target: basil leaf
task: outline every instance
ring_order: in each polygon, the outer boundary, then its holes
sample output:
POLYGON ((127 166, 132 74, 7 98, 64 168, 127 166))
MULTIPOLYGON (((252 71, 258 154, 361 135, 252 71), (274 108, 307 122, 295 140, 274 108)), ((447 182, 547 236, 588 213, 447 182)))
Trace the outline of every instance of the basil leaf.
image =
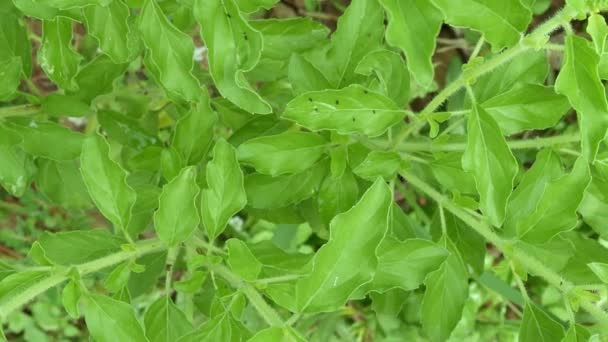
POLYGON ((245 142, 240 145, 237 150, 237 154, 240 161, 244 164, 253 166, 260 173, 275 176, 283 174, 290 174, 299 173, 309 168, 317 162, 325 152, 328 144, 326 140, 319 135, 313 133, 297 132, 287 132, 276 135, 260 137, 245 142))
POLYGON ((208 187, 202 191, 201 200, 201 215, 203 224, 210 240, 214 239, 222 233, 231 217, 243 209, 247 202, 244 186, 244 177, 236 158, 236 154, 232 146, 222 139, 217 142, 213 151, 213 159, 207 166, 206 174, 208 187))
POLYGON ((388 98, 378 93, 372 92, 359 85, 353 85, 339 90, 314 91, 301 94, 288 103, 281 117, 295 122, 302 126, 315 131, 322 130, 331 130, 341 134, 359 133, 372 137, 383 134, 387 129, 401 121, 405 115, 405 111, 401 110, 388 98))
POLYGON ((564 336, 564 332, 562 326, 534 304, 528 301, 525 306, 523 318, 518 337, 520 341, 524 342, 531 341, 547 340, 560 341, 564 336))
POLYGON ((147 310, 144 316, 144 323, 146 330, 146 335, 150 342, 171 342, 176 341, 181 337, 192 331, 193 327, 183 312, 176 306, 168 295, 165 295, 156 300, 147 310))
POLYGON ((343 305, 352 293, 361 286, 372 281, 378 261, 375 251, 382 240, 388 228, 392 196, 390 190, 382 180, 378 179, 367 191, 352 209, 335 217, 330 224, 330 240, 318 250, 312 261, 312 272, 299 280, 296 285, 296 300, 298 311, 303 312, 317 312, 332 311, 343 305), (376 227, 370 231, 368 227, 376 227))
POLYGON ((92 336, 97 341, 105 342, 116 341, 148 341, 144 334, 143 329, 135 316, 134 311, 130 304, 97 294, 89 294, 84 301, 83 309, 86 325, 92 336))
POLYGON ((78 89, 78 85, 75 81, 75 77, 78 72, 80 62, 82 58, 73 48, 71 43, 73 38, 72 30, 73 28, 72 20, 65 17, 56 17, 55 19, 43 21, 43 33, 41 45, 37 55, 39 64, 49 78, 61 88, 70 91, 74 91, 78 89))
POLYGON ((423 88, 429 88, 433 81, 434 71, 431 58, 434 52, 436 43, 435 40, 439 32, 443 19, 443 15, 441 11, 433 5, 432 1, 422 0, 379 0, 388 15, 388 24, 386 32, 386 37, 387 43, 398 48, 403 51, 407 59, 409 67, 413 76, 423 88))
POLYGON ((509 149, 505 140, 497 124, 489 114, 480 106, 475 106, 468 119, 468 141, 462 160, 463 169, 473 174, 480 197, 480 207, 482 211, 488 218, 492 225, 501 226, 505 218, 507 201, 512 191, 514 179, 518 171, 518 165, 517 161, 509 149))
POLYGON ((93 37, 99 42, 100 50, 107 54, 114 63, 118 64, 128 62, 130 58, 131 42, 128 40, 133 39, 128 22, 130 11, 127 5, 120 0, 114 0, 106 6, 98 4, 85 7, 83 10, 87 31, 93 37))
POLYGON ((127 173, 119 164, 110 158, 109 153, 109 146, 106 140, 100 134, 96 134, 84 140, 80 158, 81 168, 81 172, 84 182, 93 201, 103 215, 119 229, 126 232, 132 215, 132 209, 136 199, 136 193, 126 182, 127 173))
POLYGON ((196 169, 191 166, 182 169, 180 173, 168 183, 163 188, 159 198, 159 204, 158 209, 154 214, 154 224, 158 237, 169 246, 174 247, 183 242, 192 234, 199 224, 200 220, 196 204, 196 200, 200 190, 196 182, 196 169))

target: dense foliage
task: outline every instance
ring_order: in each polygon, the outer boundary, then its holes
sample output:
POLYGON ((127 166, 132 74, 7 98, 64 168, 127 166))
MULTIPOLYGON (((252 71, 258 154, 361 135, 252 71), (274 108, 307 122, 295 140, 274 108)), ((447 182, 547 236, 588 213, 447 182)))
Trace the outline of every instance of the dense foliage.
POLYGON ((1 0, 0 5, 0 245, 0 338, 16 341, 279 341, 601 341, 608 338, 608 196, 608 105, 604 80, 608 80, 608 26, 600 11, 608 8, 607 1, 568 0, 565 4, 543 0, 310 0, 1 0))

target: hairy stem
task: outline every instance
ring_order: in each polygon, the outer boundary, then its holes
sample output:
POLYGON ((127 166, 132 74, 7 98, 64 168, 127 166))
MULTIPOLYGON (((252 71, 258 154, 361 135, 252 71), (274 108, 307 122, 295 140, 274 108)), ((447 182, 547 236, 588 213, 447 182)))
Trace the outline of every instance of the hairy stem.
MULTIPOLYGON (((424 193, 464 222, 503 252, 506 256, 526 267, 533 274, 542 277, 550 284, 554 286, 566 295, 576 295, 574 290, 576 286, 572 283, 564 279, 558 274, 533 257, 510 242, 503 239, 495 233, 489 225, 475 218, 431 186, 413 174, 407 171, 401 171, 400 175, 405 178, 408 182, 424 193)), ((601 325, 608 326, 608 314, 586 299, 579 296, 579 300, 580 306, 596 318, 601 325)))
MULTIPOLYGON (((537 149, 559 145, 579 142, 581 138, 579 134, 570 134, 566 135, 519 140, 509 140, 507 143, 510 149, 537 149)), ((433 144, 432 140, 427 142, 403 142, 394 148, 401 152, 437 152, 442 151, 446 152, 451 151, 463 151, 466 147, 466 142, 458 143, 433 144)))
POLYGON ((0 118, 18 116, 25 116, 40 113, 40 105, 27 104, 25 105, 21 105, 5 107, 0 107, 0 118))
MULTIPOLYGON (((136 244, 134 250, 126 251, 122 251, 82 264, 73 267, 82 275, 92 273, 130 259, 165 249, 164 245, 159 240, 148 240, 136 244)), ((0 322, 4 321, 10 313, 26 304, 39 295, 51 288, 59 285, 69 278, 69 273, 71 269, 65 269, 57 273, 53 274, 14 296, 0 303, 0 322)))

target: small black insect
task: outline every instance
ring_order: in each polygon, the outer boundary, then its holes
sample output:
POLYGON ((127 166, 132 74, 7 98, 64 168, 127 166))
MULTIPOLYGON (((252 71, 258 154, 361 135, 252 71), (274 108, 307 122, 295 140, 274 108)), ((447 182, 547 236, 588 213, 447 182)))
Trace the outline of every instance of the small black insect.
POLYGON ((308 100, 309 102, 313 102, 313 99, 309 97, 308 100))
POLYGON ((226 13, 226 15, 229 19, 233 17, 228 13, 226 13))

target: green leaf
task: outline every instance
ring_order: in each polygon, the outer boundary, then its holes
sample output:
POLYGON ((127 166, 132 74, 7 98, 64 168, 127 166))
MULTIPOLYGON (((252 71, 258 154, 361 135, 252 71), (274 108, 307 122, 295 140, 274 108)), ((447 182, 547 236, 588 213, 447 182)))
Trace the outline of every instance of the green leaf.
POLYGON ((530 215, 535 211, 548 183, 554 181, 563 175, 563 172, 559 155, 554 151, 550 149, 544 149, 537 153, 535 161, 531 168, 525 173, 517 187, 508 201, 506 219, 503 227, 506 235, 511 236, 515 236, 517 222, 530 215))
POLYGON ((13 0, 15 7, 22 13, 27 16, 39 19, 46 20, 52 20, 58 15, 59 11, 58 9, 50 6, 49 4, 35 0, 13 0))
POLYGON ((177 340, 177 342, 219 341, 239 341, 237 333, 233 340, 233 328, 229 312, 216 316, 202 324, 200 327, 177 340))
POLYGON ((39 169, 36 179, 37 189, 53 202, 67 208, 79 209, 80 208, 89 208, 92 204, 79 170, 78 165, 75 161, 61 162, 56 162, 51 160, 39 159, 38 162, 39 169))
POLYGON ((518 165, 517 161, 509 149, 505 140, 497 124, 490 115, 480 106, 475 106, 469 116, 467 129, 468 133, 467 144, 462 160, 463 170, 473 174, 480 197, 480 208, 492 224, 498 227, 502 225, 505 216, 507 201, 512 191, 514 179, 518 171, 518 165))
POLYGON ((125 262, 120 264, 113 269, 106 278, 104 282, 104 287, 111 293, 117 293, 121 291, 127 284, 131 273, 129 262, 125 262))
POLYGON ((81 264, 120 251, 121 245, 126 242, 122 237, 112 234, 105 230, 100 229, 72 231, 54 233, 45 232, 38 240, 45 253, 46 257, 54 263, 61 265, 70 265, 81 264))
POLYGON ((161 251, 163 252, 148 254, 136 259, 136 263, 145 267, 144 272, 131 274, 128 285, 128 289, 133 298, 136 298, 152 288, 156 287, 158 278, 165 269, 167 253, 166 251, 161 251))
POLYGON ((136 193, 126 182, 127 173, 120 165, 110 158, 109 153, 109 146, 105 139, 99 134, 95 134, 84 140, 80 159, 81 167, 81 173, 90 195, 100 212, 120 230, 126 231, 130 222, 132 213, 132 208, 136 200, 136 193))
POLYGON ((590 341, 591 335, 587 329, 581 325, 577 324, 571 324, 569 328, 566 333, 565 337, 560 342, 577 342, 590 341))
POLYGON ((194 16, 201 26, 201 33, 208 51, 208 59, 211 76, 221 95, 248 112, 262 114, 267 114, 272 112, 270 105, 256 92, 245 78, 244 73, 253 69, 260 59, 263 42, 262 34, 258 31, 251 27, 233 0, 195 0, 194 9, 194 16))
POLYGON ((133 38, 129 31, 128 19, 130 14, 129 7, 120 0, 114 0, 105 6, 99 4, 88 6, 83 8, 83 12, 88 33, 97 40, 101 51, 108 55, 113 62, 117 64, 128 62, 130 58, 130 49, 132 42, 128 41, 133 38))
POLYGON ((430 338, 434 341, 446 341, 461 318, 466 299, 468 298, 468 279, 466 267, 461 257, 459 252, 448 237, 443 236, 438 245, 444 245, 450 254, 438 270, 430 274, 425 280, 426 290, 422 301, 421 316, 421 321, 423 329, 430 338))
POLYGON ((280 0, 235 0, 236 4, 237 4, 239 9, 245 12, 250 13, 255 12, 262 9, 271 9, 275 3, 276 3, 280 0))
POLYGON ((84 303, 83 309, 86 324, 91 336, 97 341, 104 342, 127 341, 132 341, 136 342, 143 341, 148 341, 140 324, 135 316, 134 311, 130 304, 97 294, 88 294, 84 303))
POLYGON ((80 316, 80 312, 78 306, 81 296, 81 288, 77 281, 71 280, 64 288, 62 292, 62 303, 64 308, 71 318, 76 319, 80 316))
POLYGON ((318 250, 312 261, 312 273, 297 281, 296 288, 296 300, 298 311, 303 312, 317 312, 334 311, 344 304, 351 294, 361 286, 372 281, 378 262, 376 255, 376 249, 384 237, 388 228, 392 197, 391 191, 382 179, 378 179, 367 191, 352 209, 335 217, 330 224, 330 240, 318 250))
POLYGON ((608 284, 608 264, 604 263, 594 262, 586 265, 597 275, 597 276, 603 283, 608 284))
POLYGON ((217 121, 217 114, 210 109, 208 97, 204 97, 205 99, 192 108, 177 123, 175 127, 175 133, 171 144, 180 155, 182 160, 188 165, 195 165, 205 158, 213 140, 215 125, 217 121))
POLYGON ((608 236, 608 230, 605 224, 607 218, 608 212, 608 165, 603 161, 594 163, 592 170, 592 180, 587 189, 578 210, 583 217, 584 221, 602 236, 608 236))
POLYGON ((561 325, 533 303, 527 302, 525 306, 524 313, 518 337, 520 341, 524 342, 549 341, 560 341, 564 336, 564 331, 561 325))
POLYGON ((264 209, 273 209, 285 207, 302 201, 313 196, 315 194, 326 174, 326 169, 324 165, 319 164, 310 169, 298 174, 275 177, 258 174, 252 174, 245 177, 245 189, 247 196, 247 204, 253 208, 264 209))
POLYGON ((142 126, 141 122, 124 114, 108 110, 99 110, 97 116, 99 123, 110 139, 119 142, 120 144, 135 148, 140 150, 144 148, 157 143, 158 141, 157 137, 147 132, 142 126))
POLYGON ((233 147, 223 139, 217 141, 213 151, 213 159, 207 164, 206 177, 208 187, 202 191, 201 200, 201 212, 202 222, 206 230, 209 239, 213 240, 223 232, 230 218, 244 208, 247 203, 247 198, 244 186, 244 178, 236 157, 236 153, 233 147))
POLYGON ((272 116, 256 116, 249 121, 230 136, 229 141, 233 146, 237 147, 244 142, 260 136, 265 136, 278 134, 283 132, 292 126, 291 122, 278 119, 272 116))
MULTIPOLYGON (((21 76, 21 71, 27 78, 32 74, 32 59, 31 44, 28 38, 28 31, 24 21, 16 14, 12 13, 3 13, 0 22, 0 65, 7 63, 11 64, 15 68, 13 69, 14 74, 21 76), (17 61, 21 62, 17 67, 17 61)), ((0 78, 4 80, 6 76, 0 78)))
POLYGON ((480 103, 482 103, 497 95, 507 92, 527 84, 543 84, 548 75, 549 67, 545 51, 528 50, 520 54, 496 69, 492 72, 479 77, 477 81, 473 86, 476 100, 480 103))
POLYGON ((113 84, 114 80, 123 75, 127 68, 128 64, 114 64, 108 56, 104 55, 100 55, 80 69, 79 73, 76 76, 76 82, 79 87, 78 91, 73 94, 85 102, 89 103, 98 96, 111 92, 113 89, 113 84))
POLYGON ((556 94, 552 87, 532 84, 527 84, 520 87, 498 95, 480 104, 496 121, 504 135, 509 135, 528 130, 538 130, 553 127, 566 113, 571 108, 566 97, 556 94))
POLYGON ((254 281, 258 278, 263 266, 255 257, 244 242, 238 239, 229 239, 226 243, 228 253, 227 262, 233 272, 246 281, 254 281))
POLYGON ((6 101, 11 99, 17 90, 19 86, 21 79, 21 58, 16 56, 5 60, 0 60, 0 101, 6 101))
POLYGON ((195 167, 191 166, 182 169, 180 173, 168 183, 163 188, 159 198, 159 204, 158 209, 154 214, 154 224, 158 237, 169 246, 174 247, 187 239, 194 231, 197 227, 200 221, 196 201, 200 190, 196 182, 196 171, 195 167))
POLYGON ((381 177, 386 180, 389 181, 393 179, 398 171, 404 166, 400 156, 396 152, 380 151, 373 151, 368 154, 364 161, 359 164, 353 171, 358 176, 364 179, 372 181, 378 177, 381 177))
POLYGON ((180 338, 193 330, 193 326, 182 311, 176 306, 168 295, 165 295, 156 300, 147 310, 144 316, 144 323, 146 330, 146 335, 150 342, 172 342, 176 341, 180 338))
POLYGON ((35 156, 42 157, 57 161, 65 161, 77 159, 81 155, 82 145, 85 137, 80 133, 69 129, 64 126, 52 122, 25 120, 18 124, 13 126, 23 139, 22 147, 26 152, 35 156))
POLYGON ((237 150, 238 160, 244 164, 252 166, 260 173, 275 176, 286 174, 290 174, 299 173, 308 169, 318 161, 324 153, 329 143, 318 134, 302 132, 295 132, 291 131, 276 135, 259 137, 245 142, 240 145, 237 150))
POLYGON ((373 281, 369 286, 370 290, 381 292, 385 292, 395 288, 400 288, 407 291, 413 290, 419 287, 430 273, 437 270, 447 258, 449 254, 447 250, 428 240, 416 239, 410 239, 403 241, 399 241, 394 238, 387 237, 382 241, 377 250, 378 260, 377 269, 373 281))
POLYGON ((0 125, 0 163, 3 167, 0 168, 0 185, 11 194, 17 197, 21 197, 29 186, 32 179, 35 174, 36 168, 32 159, 18 144, 21 140, 20 136, 0 125))
POLYGON ((342 88, 363 78, 355 73, 355 69, 366 54, 381 47, 382 38, 384 34, 384 14, 382 8, 376 0, 353 0, 345 11, 340 17, 337 24, 337 29, 331 37, 331 43, 313 53, 310 60, 330 82, 334 88, 342 88))
POLYGON ((337 215, 344 212, 352 207, 356 203, 359 196, 359 186, 357 180, 350 170, 345 170, 342 175, 336 178, 332 177, 326 177, 321 186, 318 193, 317 202, 319 213, 324 222, 328 223, 337 215))
POLYGON ((433 0, 436 6, 440 8, 444 13, 447 23, 454 26, 471 28, 481 32, 485 38, 492 46, 493 50, 497 51, 505 47, 511 47, 517 43, 526 29, 532 18, 532 12, 517 0, 498 1, 490 0, 433 0))
POLYGON ((432 56, 434 52, 436 43, 435 40, 439 32, 443 19, 443 14, 435 7, 431 1, 425 0, 379 0, 388 15, 388 24, 386 32, 386 39, 387 43, 398 48, 403 51, 407 59, 408 65, 413 76, 423 88, 428 88, 432 84, 434 75, 434 68, 432 62, 432 56))
POLYGON ((405 63, 399 54, 388 50, 377 50, 366 55, 356 67, 355 72, 362 75, 371 76, 375 74, 377 81, 373 80, 371 84, 375 90, 382 93, 394 101, 400 107, 405 107, 409 100, 410 86, 409 73, 405 63))
POLYGON ((56 93, 44 97, 41 102, 41 110, 45 113, 53 117, 63 117, 61 116, 80 117, 85 116, 89 111, 89 105, 79 97, 72 95, 65 95, 56 93))
POLYGON ((562 67, 555 84, 556 91, 568 97, 571 104, 577 112, 581 134, 583 154, 590 163, 594 161, 601 142, 605 137, 608 129, 608 103, 606 99, 605 89, 598 75, 598 69, 599 58, 597 54, 589 45, 585 39, 570 35, 566 38, 565 49, 565 56, 562 67))
POLYGON ((450 152, 436 157, 429 165, 432 172, 437 181, 447 189, 454 190, 464 194, 472 194, 477 192, 474 177, 469 173, 464 171, 462 167, 462 153, 458 152, 450 152))
POLYGON ((533 243, 542 243, 547 241, 558 234, 572 229, 576 226, 578 219, 576 211, 583 197, 585 190, 591 179, 589 168, 586 160, 582 157, 577 160, 570 173, 552 182, 548 183, 542 195, 536 204, 536 208, 533 213, 524 217, 518 222, 516 227, 519 238, 522 240, 533 243))
POLYGON ((329 82, 317 67, 316 67, 304 57, 298 54, 293 54, 290 59, 288 66, 288 78, 292 86, 294 94, 297 95, 310 91, 318 91, 330 88, 333 88, 329 82))
POLYGON ((596 51, 599 55, 603 54, 605 50, 606 40, 608 36, 608 25, 606 25, 605 19, 600 14, 595 13, 589 16, 586 30, 592 38, 596 51))
POLYGON ((359 85, 353 85, 339 90, 328 90, 307 92, 298 96, 288 103, 282 117, 314 131, 323 130, 331 130, 343 134, 359 133, 372 137, 381 135, 389 128, 402 120, 405 115, 405 111, 401 110, 388 98, 378 93, 372 92, 359 85))
POLYGON ((73 27, 71 19, 59 16, 52 20, 47 20, 43 21, 43 33, 41 45, 37 55, 39 64, 49 78, 61 88, 65 90, 74 91, 78 89, 78 85, 74 78, 78 72, 80 61, 83 58, 72 48, 72 42, 73 36, 72 31, 73 27))
POLYGON ((146 56, 145 65, 149 68, 156 79, 167 92, 170 97, 185 101, 194 102, 201 97, 202 91, 198 80, 192 75, 194 46, 190 36, 178 30, 167 18, 159 7, 155 0, 146 0, 145 4, 141 11, 138 25, 141 37, 148 50, 146 56))

